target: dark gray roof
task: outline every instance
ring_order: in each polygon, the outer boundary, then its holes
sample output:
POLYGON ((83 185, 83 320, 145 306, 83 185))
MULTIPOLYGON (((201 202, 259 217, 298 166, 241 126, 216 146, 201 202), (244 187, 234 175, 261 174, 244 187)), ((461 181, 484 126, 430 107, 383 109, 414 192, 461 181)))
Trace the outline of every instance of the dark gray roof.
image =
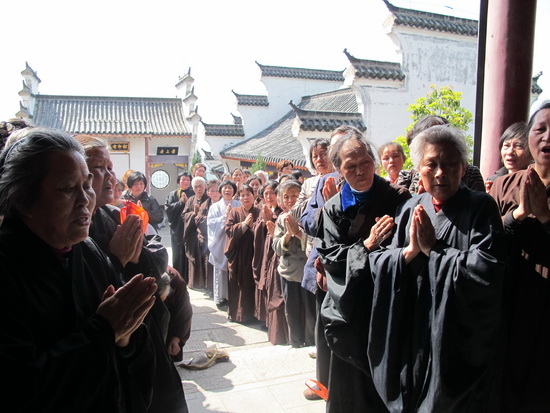
POLYGON ((239 94, 232 90, 233 93, 237 99, 238 105, 249 106, 269 106, 268 96, 262 95, 249 95, 239 94))
POLYGON ((286 67, 261 65, 260 63, 256 62, 256 64, 261 68, 262 76, 269 77, 281 77, 302 79, 325 80, 327 81, 344 82, 343 71, 338 71, 313 69, 286 67))
POLYGON ((181 99, 174 98, 148 98, 67 96, 37 95, 37 99, 33 117, 33 122, 37 125, 64 130, 71 133, 108 134, 124 134, 181 135, 192 135, 185 124, 181 99))
POLYGON ((342 124, 350 124, 358 127, 362 130, 366 129, 358 110, 355 94, 349 88, 345 88, 306 97, 297 106, 291 103, 291 110, 282 118, 256 135, 222 150, 220 154, 225 158, 254 161, 260 153, 267 163, 275 164, 281 160, 291 160, 296 166, 305 167, 306 163, 301 144, 292 134, 292 125, 298 116, 304 130, 331 131, 342 124))
POLYGON ((383 0, 389 10, 395 17, 394 24, 404 26, 414 27, 443 32, 453 33, 468 36, 477 36, 478 30, 478 20, 467 19, 421 11, 396 7, 387 0, 383 0))
POLYGON ((401 64, 399 63, 382 61, 377 61, 354 58, 345 48, 344 53, 356 71, 356 76, 371 79, 402 80, 406 77, 401 68, 401 64))
POLYGON ((244 129, 242 124, 207 124, 201 121, 204 126, 206 136, 239 136, 244 137, 244 129))

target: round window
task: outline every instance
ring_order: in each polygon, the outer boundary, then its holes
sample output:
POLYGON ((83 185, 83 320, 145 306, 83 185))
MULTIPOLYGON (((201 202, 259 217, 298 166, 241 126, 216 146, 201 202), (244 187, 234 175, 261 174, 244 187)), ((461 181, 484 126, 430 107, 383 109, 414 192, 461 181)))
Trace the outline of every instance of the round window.
POLYGON ((170 177, 168 173, 166 171, 162 170, 157 170, 152 174, 151 179, 151 184, 157 189, 163 189, 167 187, 169 185, 170 181, 170 177))

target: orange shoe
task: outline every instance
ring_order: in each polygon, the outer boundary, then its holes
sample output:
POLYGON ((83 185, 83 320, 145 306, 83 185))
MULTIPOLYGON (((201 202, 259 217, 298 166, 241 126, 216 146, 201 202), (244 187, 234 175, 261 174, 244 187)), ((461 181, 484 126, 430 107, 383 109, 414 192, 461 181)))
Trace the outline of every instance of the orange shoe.
POLYGON ((304 391, 304 397, 309 400, 318 400, 322 399, 326 401, 328 400, 328 389, 324 385, 319 382, 315 380, 306 380, 305 385, 309 388, 304 391))

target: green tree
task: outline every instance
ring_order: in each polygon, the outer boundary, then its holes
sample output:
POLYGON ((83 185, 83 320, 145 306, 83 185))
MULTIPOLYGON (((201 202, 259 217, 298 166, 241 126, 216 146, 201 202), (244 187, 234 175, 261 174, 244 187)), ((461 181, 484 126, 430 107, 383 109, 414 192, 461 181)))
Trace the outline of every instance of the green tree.
POLYGON ((250 170, 252 174, 259 170, 261 171, 265 171, 266 169, 266 164, 264 159, 261 154, 258 154, 255 163, 251 166, 250 170))
POLYGON ((190 174, 195 164, 200 163, 202 162, 202 158, 199 151, 197 150, 196 150, 189 166, 189 172, 190 174))
MULTIPOLYGON (((416 122, 425 115, 438 115, 447 119, 451 125, 464 131, 468 131, 469 125, 473 119, 472 113, 461 106, 462 93, 453 91, 451 87, 442 87, 438 89, 433 85, 431 85, 431 91, 427 95, 416 100, 415 103, 409 105, 408 110, 411 114, 412 123, 406 128, 406 132, 410 131, 416 122)), ((404 165, 403 169, 412 169, 412 163, 409 156, 409 149, 407 144, 405 135, 401 135, 394 140, 400 144, 404 149, 407 160, 404 165)), ((473 143, 473 136, 467 135, 466 140, 469 150, 469 162, 471 162, 473 143)))

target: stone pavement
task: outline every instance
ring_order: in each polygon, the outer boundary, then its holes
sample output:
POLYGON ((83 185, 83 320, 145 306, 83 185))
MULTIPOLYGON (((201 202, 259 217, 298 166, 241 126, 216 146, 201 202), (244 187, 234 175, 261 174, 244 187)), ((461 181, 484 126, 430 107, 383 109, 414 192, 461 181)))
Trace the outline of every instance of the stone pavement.
MULTIPOLYGON (((268 341, 266 332, 258 322, 245 325, 228 321, 227 312, 218 310, 212 299, 205 292, 189 290, 194 313, 190 338, 183 349, 184 362, 203 353, 205 348, 213 344, 229 353, 229 361, 217 363, 206 369, 195 371, 177 367, 182 380, 190 413, 213 412, 236 413, 320 413, 325 411, 325 401, 309 401, 302 397, 306 379, 315 379, 315 360, 309 357, 308 352, 311 348, 294 349, 289 346, 274 346, 268 341)), ((170 238, 168 230, 165 226, 159 232, 171 258, 170 238)))

